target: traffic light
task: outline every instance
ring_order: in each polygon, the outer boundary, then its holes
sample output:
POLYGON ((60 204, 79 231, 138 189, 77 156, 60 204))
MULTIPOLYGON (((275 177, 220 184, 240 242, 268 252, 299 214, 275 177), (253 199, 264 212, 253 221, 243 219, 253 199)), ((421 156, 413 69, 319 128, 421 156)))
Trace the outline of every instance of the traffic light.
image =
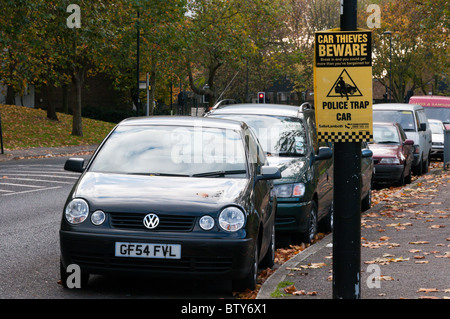
POLYGON ((265 92, 259 92, 258 95, 258 103, 265 103, 265 92))

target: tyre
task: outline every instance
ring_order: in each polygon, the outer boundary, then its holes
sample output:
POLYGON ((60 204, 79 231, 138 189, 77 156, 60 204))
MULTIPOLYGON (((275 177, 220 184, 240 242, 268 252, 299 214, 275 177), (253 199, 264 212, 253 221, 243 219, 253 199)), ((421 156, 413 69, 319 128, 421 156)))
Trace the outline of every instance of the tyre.
POLYGON ((429 154, 427 160, 423 161, 423 164, 422 171, 424 174, 428 172, 429 168, 430 156, 429 154))
POLYGON ((312 201, 309 219, 308 222, 308 228, 306 232, 301 234, 300 236, 300 240, 306 244, 308 244, 312 243, 315 238, 315 237, 318 232, 318 219, 317 204, 313 201, 312 201))
POLYGON ((334 203, 333 200, 330 206, 328 214, 319 222, 319 229, 325 233, 332 232, 333 228, 334 208, 334 203))
POLYGON ((408 172, 408 174, 405 178, 405 182, 406 184, 410 184, 412 180, 412 169, 410 168, 408 172))
POLYGON ((404 168, 402 172, 402 173, 399 179, 396 183, 396 186, 404 186, 405 184, 405 173, 404 168))
POLYGON ((423 161, 422 156, 418 165, 414 166, 413 170, 414 174, 419 176, 423 174, 423 161))

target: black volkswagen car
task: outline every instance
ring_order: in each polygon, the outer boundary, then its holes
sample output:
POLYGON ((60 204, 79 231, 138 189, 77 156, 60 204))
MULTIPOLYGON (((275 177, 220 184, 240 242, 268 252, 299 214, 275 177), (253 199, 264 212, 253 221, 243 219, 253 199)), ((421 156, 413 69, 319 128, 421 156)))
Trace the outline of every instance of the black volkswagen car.
POLYGON ((233 290, 255 289, 259 262, 263 262, 269 266, 273 264, 275 247, 274 224, 277 196, 271 197, 272 179, 280 178, 279 169, 268 166, 265 155, 257 139, 245 123, 230 120, 183 117, 145 117, 125 120, 118 124, 105 139, 85 167, 83 159, 69 158, 64 166, 66 170, 83 172, 68 197, 62 216, 60 231, 61 260, 60 264, 62 285, 67 287, 72 277, 70 271, 74 265, 79 267, 81 274, 81 285, 86 285, 90 274, 107 274, 111 273, 167 276, 228 278, 233 280, 233 290))

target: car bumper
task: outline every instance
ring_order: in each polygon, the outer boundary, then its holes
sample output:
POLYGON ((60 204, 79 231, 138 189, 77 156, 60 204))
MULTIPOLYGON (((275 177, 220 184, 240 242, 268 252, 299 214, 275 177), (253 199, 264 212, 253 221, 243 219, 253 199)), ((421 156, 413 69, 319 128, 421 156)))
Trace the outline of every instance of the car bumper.
POLYGON ((399 180, 401 176, 404 169, 404 165, 375 165, 375 173, 374 178, 375 182, 394 182, 399 180))
POLYGON ((238 279, 248 274, 251 264, 254 242, 252 238, 239 239, 209 238, 201 238, 165 237, 159 234, 153 236, 131 235, 115 235, 88 233, 60 230, 61 261, 64 267, 73 264, 77 264, 84 271, 91 274, 126 274, 149 275, 177 277, 204 277, 210 275, 216 278, 238 279), (120 257, 115 256, 115 242, 149 243, 181 245, 181 259, 150 258, 120 257))
POLYGON ((294 233, 302 232, 306 232, 308 228, 308 223, 311 206, 311 202, 298 202, 285 201, 279 198, 278 200, 276 217, 275 222, 275 227, 276 231, 294 233))
POLYGON ((438 157, 443 156, 444 150, 444 146, 442 145, 433 145, 431 151, 431 156, 434 157, 438 157))

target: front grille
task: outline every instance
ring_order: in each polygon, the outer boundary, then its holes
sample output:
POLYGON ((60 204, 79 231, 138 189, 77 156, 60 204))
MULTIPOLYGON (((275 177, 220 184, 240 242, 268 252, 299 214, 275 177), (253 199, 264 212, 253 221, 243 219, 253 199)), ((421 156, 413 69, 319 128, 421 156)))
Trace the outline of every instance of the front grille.
POLYGON ((157 214, 160 219, 159 225, 155 229, 151 230, 147 229, 143 224, 143 220, 147 213, 118 213, 114 212, 109 214, 111 218, 111 225, 113 228, 138 230, 157 231, 186 232, 191 231, 194 225, 195 221, 195 217, 191 216, 185 216, 162 214, 157 214))
POLYGON ((82 267, 102 269, 133 270, 168 272, 188 272, 211 273, 221 273, 231 270, 232 266, 232 258, 210 257, 184 257, 178 260, 166 259, 155 259, 118 257, 108 254, 100 254, 85 252, 79 252, 71 251, 72 261, 82 267))

